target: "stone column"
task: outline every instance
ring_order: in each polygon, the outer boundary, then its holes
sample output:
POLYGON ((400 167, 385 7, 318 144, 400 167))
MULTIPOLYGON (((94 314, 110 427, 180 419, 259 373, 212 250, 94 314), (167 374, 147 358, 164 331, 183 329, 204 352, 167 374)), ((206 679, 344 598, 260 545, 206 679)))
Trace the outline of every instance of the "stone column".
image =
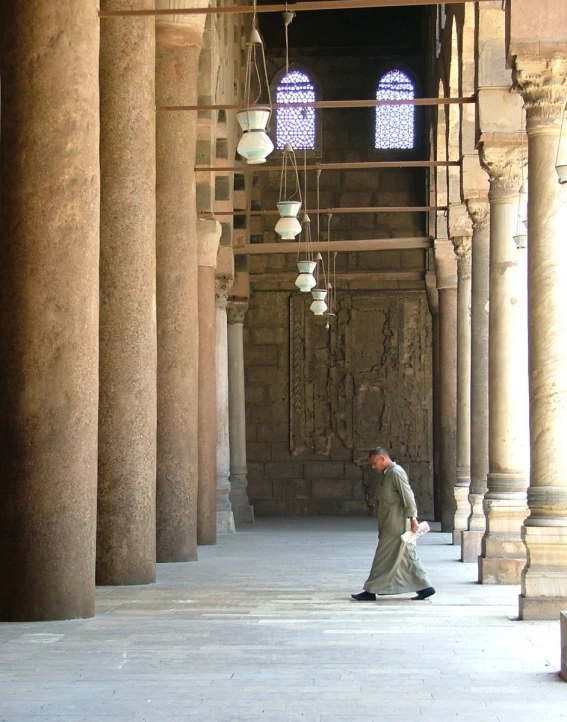
POLYGON ((228 360, 227 306, 228 292, 232 283, 221 279, 217 279, 215 288, 216 308, 216 418, 217 500, 217 533, 233 533, 235 529, 234 517, 229 496, 230 490, 230 442, 229 435, 228 360))
MULTIPOLYGON (((196 113, 164 113, 156 115, 157 161, 156 191, 157 203, 157 320, 158 342, 157 409, 157 562, 191 561, 197 558, 198 440, 198 244, 196 226, 194 173, 196 138, 196 113)), ((156 22, 156 105, 187 105, 196 103, 201 32, 182 16, 180 23, 161 15, 156 22)))
POLYGON ((439 370, 440 382, 439 415, 440 437, 439 449, 440 453, 439 474, 440 507, 437 512, 441 520, 442 531, 452 532, 455 514, 455 506, 454 488, 456 476, 457 430, 457 277, 456 260, 451 242, 435 243, 435 258, 439 304, 439 370))
POLYGON ((489 222, 490 216, 488 199, 476 199, 467 201, 467 207, 473 223, 473 230, 471 254, 471 419, 470 468, 471 482, 469 495, 470 513, 467 522, 467 530, 462 533, 461 552, 461 561, 477 563, 481 550, 481 543, 486 527, 483 502, 487 487, 488 461, 488 346, 489 324, 489 253, 490 243, 489 222))
POLYGON ((0 48, 2 133, 0 163, 0 419, 0 453, 2 460, 0 491, 0 621, 36 621, 91 617, 94 613, 97 459, 100 174, 99 167, 99 32, 98 5, 95 0, 70 0, 55 7, 52 0, 0 3, 0 48))
MULTIPOLYGON (((438 293, 436 284, 437 278, 434 270, 430 268, 425 275, 425 284, 427 300, 432 322, 432 408, 431 412, 433 471, 434 508, 438 510, 440 506, 439 483, 439 442, 440 438, 439 415, 439 390, 440 386, 439 371, 439 314, 438 293)), ((434 265, 428 258, 428 264, 434 265)))
POLYGON ((470 483, 470 418, 471 326, 470 311, 471 289, 471 237, 466 235, 452 237, 457 259, 458 286, 457 291, 457 434, 456 457, 456 477, 454 489, 456 509, 454 519, 453 543, 461 545, 461 532, 466 530, 470 507, 468 500, 470 483))
MULTIPOLYGON (((567 187, 558 184, 555 168, 562 113, 567 96, 567 58, 550 61, 516 61, 516 79, 526 103, 529 170, 528 228, 530 377, 531 468, 528 501, 530 515, 525 522, 523 536, 528 552, 528 561, 522 575, 522 590, 520 598, 520 618, 525 619, 557 619, 560 611, 567 609, 567 477, 564 472, 567 419, 567 315, 565 311, 565 280, 567 276, 567 256, 565 242, 567 223, 567 187)), ((565 164, 566 142, 559 159, 565 164)))
MULTIPOLYGON (((155 581, 156 390, 155 239, 155 23, 153 18, 141 18, 131 22, 101 21, 100 74, 101 110, 100 355, 97 535, 96 580, 99 585, 145 584, 155 581)), ((105 0, 100 4, 103 10, 152 9, 153 0, 105 0)))
POLYGON ((198 543, 202 545, 216 544, 216 508, 217 502, 216 479, 216 446, 217 442, 216 423, 217 414, 216 403, 216 368, 215 361, 216 347, 215 324, 215 271, 218 247, 221 234, 221 225, 217 220, 200 219, 198 223, 199 247, 199 267, 198 271, 199 301, 199 431, 198 439, 199 455, 198 518, 197 523, 198 543))
POLYGON ((248 307, 248 303, 243 301, 230 301, 227 308, 228 320, 228 370, 229 392, 229 427, 230 449, 230 500, 234 515, 235 522, 254 523, 254 510, 249 502, 247 491, 246 434, 244 358, 243 345, 243 323, 248 307))
POLYGON ((517 250, 513 237, 516 233, 521 172, 521 148, 513 144, 483 145, 481 160, 489 173, 490 187, 490 299, 489 322, 489 468, 484 505, 486 524, 479 561, 479 583, 518 584, 525 561, 525 550, 521 537, 522 524, 527 512, 526 500, 529 466, 529 436, 527 346, 527 315, 526 304, 527 282, 518 262, 522 251, 517 250))

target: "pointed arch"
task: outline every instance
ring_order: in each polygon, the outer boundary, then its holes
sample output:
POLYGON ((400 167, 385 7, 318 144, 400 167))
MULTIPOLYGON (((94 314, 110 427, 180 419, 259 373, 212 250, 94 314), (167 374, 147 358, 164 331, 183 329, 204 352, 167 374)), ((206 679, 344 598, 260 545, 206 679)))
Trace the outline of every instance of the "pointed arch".
MULTIPOLYGON (((376 107, 375 124, 375 149, 413 149, 415 145, 415 107, 411 105, 382 105, 376 107)), ((390 100, 411 99, 415 98, 415 85, 406 73, 397 67, 388 71, 380 78, 376 92, 376 100, 390 100)))
MULTIPOLYGON (((275 145, 277 150, 283 150, 285 144, 289 142, 295 150, 316 150, 316 109, 307 105, 287 108, 278 108, 276 112, 276 140, 275 145)), ((275 90, 275 99, 277 103, 308 103, 315 102, 317 98, 315 83, 310 74, 305 69, 293 68, 279 78, 275 90)))

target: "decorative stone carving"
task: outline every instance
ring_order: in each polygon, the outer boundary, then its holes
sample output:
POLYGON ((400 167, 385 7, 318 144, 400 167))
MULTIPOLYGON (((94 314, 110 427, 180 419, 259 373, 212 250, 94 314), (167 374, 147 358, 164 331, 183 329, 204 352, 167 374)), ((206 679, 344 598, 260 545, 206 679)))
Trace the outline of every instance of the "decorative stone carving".
POLYGON ((553 58, 516 58, 513 77, 515 89, 520 93, 524 99, 527 116, 533 120, 542 120, 547 122, 560 119, 567 99, 567 56, 558 56, 553 58))
POLYGON ((527 149, 518 142, 508 142, 504 143, 492 144, 483 143, 481 148, 480 157, 482 165, 489 175, 490 183, 489 197, 491 201, 506 200, 517 196, 524 177, 527 164, 527 149))
POLYGON ((471 277, 471 260, 472 240, 471 236, 466 235, 464 236, 457 236, 452 238, 454 248, 457 259, 457 271, 459 279, 467 279, 471 277))
POLYGON ((248 303, 244 301, 239 301, 229 300, 227 307, 227 316, 228 324, 243 324, 248 310, 248 303))
POLYGON ((469 199, 466 203, 468 212, 473 223, 473 230, 483 231, 489 229, 490 221, 490 208, 488 199, 469 199))
POLYGON ((217 308, 222 308, 226 309, 228 301, 228 294, 232 285, 232 280, 217 278, 215 281, 215 304, 217 308))

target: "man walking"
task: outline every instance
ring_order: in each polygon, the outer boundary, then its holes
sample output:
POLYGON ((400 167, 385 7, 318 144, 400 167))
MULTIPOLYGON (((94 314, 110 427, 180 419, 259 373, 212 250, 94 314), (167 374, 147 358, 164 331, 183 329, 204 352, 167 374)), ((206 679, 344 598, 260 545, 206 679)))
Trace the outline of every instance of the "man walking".
POLYGON ((379 541, 369 576, 364 585, 364 591, 350 596, 357 601, 376 601, 376 595, 391 595, 412 592, 418 592, 411 600, 424 600, 436 593, 431 584, 414 546, 406 544, 400 536, 410 529, 414 532, 418 530, 417 511, 414 495, 409 483, 407 475, 403 468, 391 460, 389 452, 380 446, 369 453, 372 468, 383 473, 383 480, 379 492, 378 515, 379 541))

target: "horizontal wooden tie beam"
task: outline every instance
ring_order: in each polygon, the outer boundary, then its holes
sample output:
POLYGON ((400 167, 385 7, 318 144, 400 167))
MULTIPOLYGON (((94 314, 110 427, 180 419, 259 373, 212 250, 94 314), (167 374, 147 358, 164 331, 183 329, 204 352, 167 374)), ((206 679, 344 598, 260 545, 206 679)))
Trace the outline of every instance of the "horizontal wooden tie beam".
MULTIPOLYGON (((343 282, 382 282, 386 281, 405 282, 416 282, 425 280, 425 272, 421 271, 393 271, 388 271, 337 273, 335 277, 337 284, 343 282)), ((249 274, 249 279, 251 283, 265 282, 284 283, 293 284, 297 277, 297 273, 283 272, 279 273, 275 272, 264 272, 256 274, 249 274)))
MULTIPOLYGON (((343 240, 327 242, 315 242, 310 244, 311 251, 315 253, 319 252, 323 254, 329 252, 362 252, 396 250, 427 249, 433 246, 429 237, 409 237, 407 238, 371 239, 363 240, 343 240)), ((261 255, 270 254, 305 253, 305 246, 303 242, 293 241, 295 242, 267 243, 251 244, 240 247, 233 247, 234 255, 261 255)))
MULTIPOLYGON (((448 206, 380 206, 378 207, 347 207, 325 208, 319 209, 320 215, 334 214, 338 215, 342 214, 361 213, 406 213, 440 211, 446 211, 448 206)), ((279 215, 278 209, 261 210, 236 209, 232 211, 216 211, 213 213, 198 213, 199 218, 206 218, 228 216, 243 216, 245 215, 256 216, 279 215)), ((317 209, 309 209, 305 211, 309 214, 317 214, 317 209)))
POLYGON ((310 11, 381 8, 388 7, 405 7, 428 6, 444 4, 459 4, 465 2, 489 2, 494 0, 445 0, 441 2, 437 0, 326 0, 318 1, 308 0, 310 1, 284 4, 259 5, 255 8, 251 5, 233 5, 222 7, 177 8, 165 9, 118 11, 99 11, 99 18, 138 17, 179 15, 238 14, 269 13, 289 11, 295 12, 310 11))
MULTIPOLYGON (((460 161, 424 161, 380 161, 308 164, 306 167, 308 171, 317 170, 360 170, 392 168, 412 168, 445 167, 460 166, 460 161)), ((219 173, 228 172, 235 172, 239 173, 250 172, 257 172, 282 171, 281 165, 245 164, 235 166, 197 166, 193 169, 197 172, 219 173)), ((299 164, 298 168, 302 173, 305 169, 305 166, 299 164)))
MULTIPOLYGON (((261 105, 272 109, 297 107, 301 108, 310 107, 317 109, 336 109, 365 108, 389 105, 403 105, 428 106, 475 103, 477 99, 473 96, 446 98, 424 98, 384 100, 370 99, 335 101, 325 101, 282 103, 262 103, 261 105)), ((219 104, 183 106, 158 106, 156 111, 205 111, 228 110, 243 110, 245 106, 241 104, 219 104)))

